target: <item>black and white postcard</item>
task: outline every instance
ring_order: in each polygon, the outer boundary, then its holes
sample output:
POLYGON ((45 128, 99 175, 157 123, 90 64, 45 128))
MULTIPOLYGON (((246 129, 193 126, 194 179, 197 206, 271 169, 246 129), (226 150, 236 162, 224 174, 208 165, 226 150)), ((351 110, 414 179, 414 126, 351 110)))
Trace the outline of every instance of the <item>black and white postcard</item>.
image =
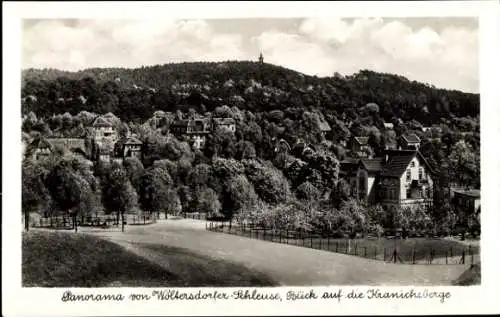
POLYGON ((343 3, 298 2, 62 3, 6 3, 4 18, 4 70, 3 285, 5 316, 132 315, 423 314, 500 312, 495 298, 498 275, 498 95, 495 91, 498 19, 498 1, 471 2, 343 3))

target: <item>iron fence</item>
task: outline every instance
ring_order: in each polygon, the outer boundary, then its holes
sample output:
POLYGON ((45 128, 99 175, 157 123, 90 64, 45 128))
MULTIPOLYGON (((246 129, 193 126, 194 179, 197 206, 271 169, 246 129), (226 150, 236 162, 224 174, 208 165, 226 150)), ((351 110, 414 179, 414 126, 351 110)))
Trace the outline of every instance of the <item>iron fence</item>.
POLYGON ((42 217, 30 220, 30 227, 35 228, 70 230, 79 231, 77 230, 91 231, 100 230, 123 231, 127 225, 149 225, 155 223, 158 217, 155 213, 146 213, 141 215, 121 214, 97 215, 82 215, 74 217, 67 215, 60 216, 42 217))
POLYGON ((375 260, 403 264, 440 264, 444 265, 461 264, 473 264, 479 262, 479 248, 471 245, 448 247, 441 240, 422 238, 396 239, 378 238, 349 239, 336 237, 328 234, 322 234, 311 232, 266 228, 250 224, 242 225, 226 222, 206 221, 207 230, 260 240, 300 247, 304 247, 319 250, 363 257, 375 260))

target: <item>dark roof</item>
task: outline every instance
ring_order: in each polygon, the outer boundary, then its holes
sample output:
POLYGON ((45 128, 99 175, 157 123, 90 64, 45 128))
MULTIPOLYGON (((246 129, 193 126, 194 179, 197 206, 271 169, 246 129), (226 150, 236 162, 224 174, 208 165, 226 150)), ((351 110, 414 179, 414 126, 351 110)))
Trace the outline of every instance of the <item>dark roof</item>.
POLYGON ((361 159, 361 164, 363 164, 366 170, 370 172, 378 172, 382 170, 384 166, 385 160, 385 158, 381 157, 375 157, 377 158, 365 159, 361 159))
POLYGON ((413 155, 400 155, 390 156, 381 173, 382 176, 396 177, 400 177, 406 170, 408 166, 411 161, 415 156, 417 152, 415 150, 413 155))
POLYGON ((480 198, 481 194, 479 189, 472 189, 470 190, 455 190, 455 193, 461 194, 467 196, 475 198, 480 198))
POLYGON ((81 138, 42 138, 36 140, 32 142, 30 146, 35 147, 40 149, 44 149, 44 148, 52 150, 57 146, 66 148, 73 151, 78 150, 84 153, 87 153, 87 148, 85 143, 85 139, 81 138))
POLYGON ((213 118, 214 122, 218 125, 228 125, 235 124, 235 120, 232 118, 213 118))
POLYGON ((188 126, 188 125, 190 121, 191 120, 185 119, 183 120, 177 120, 173 122, 172 122, 171 126, 188 126))
POLYGON ((358 164, 358 163, 360 159, 358 158, 347 157, 339 163, 344 164, 358 164))
POLYGON ((355 172, 356 171, 359 164, 360 159, 356 158, 351 158, 349 157, 340 162, 340 172, 339 170, 340 175, 347 175, 355 172))
POLYGON ((197 119, 189 119, 177 120, 172 123, 171 126, 194 126, 197 122, 201 122, 205 124, 207 124, 209 123, 209 119, 205 118, 199 118, 197 119))
POLYGON ((415 134, 411 134, 407 135, 402 135, 402 138, 408 143, 417 143, 421 142, 420 138, 415 134))
POLYGON ((143 143, 143 142, 134 137, 129 137, 125 140, 124 144, 133 145, 142 145, 143 143))
POLYGON ((432 174, 436 174, 432 168, 423 155, 417 150, 386 150, 384 153, 388 156, 388 160, 381 173, 382 176, 395 176, 400 177, 412 159, 417 155, 422 163, 423 162, 427 169, 427 173, 432 174))
POLYGON ((355 141, 356 141, 361 145, 367 145, 369 140, 369 137, 354 137, 355 141))
POLYGON ((111 122, 105 118, 103 117, 99 117, 97 118, 96 118, 93 124, 94 127, 109 127, 113 126, 111 122))

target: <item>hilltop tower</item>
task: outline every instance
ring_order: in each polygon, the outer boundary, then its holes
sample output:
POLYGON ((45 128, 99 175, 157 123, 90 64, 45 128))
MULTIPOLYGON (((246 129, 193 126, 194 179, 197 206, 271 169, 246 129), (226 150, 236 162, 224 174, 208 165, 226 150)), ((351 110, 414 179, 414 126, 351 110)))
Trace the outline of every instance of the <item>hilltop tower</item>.
POLYGON ((262 53, 262 51, 259 56, 259 63, 262 64, 264 63, 264 59, 262 53))

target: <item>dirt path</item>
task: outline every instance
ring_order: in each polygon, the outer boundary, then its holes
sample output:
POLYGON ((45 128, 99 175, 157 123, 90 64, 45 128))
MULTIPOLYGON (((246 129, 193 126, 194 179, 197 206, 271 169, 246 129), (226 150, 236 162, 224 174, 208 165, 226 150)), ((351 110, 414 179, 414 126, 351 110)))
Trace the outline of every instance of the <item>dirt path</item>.
POLYGON ((295 286, 318 285, 450 285, 467 267, 463 265, 408 265, 394 264, 341 254, 262 241, 236 236, 206 231, 204 222, 189 220, 178 220, 159 223, 147 226, 128 227, 125 232, 92 232, 95 234, 120 244, 135 253, 162 265, 168 265, 168 260, 148 248, 142 248, 141 244, 150 244, 170 246, 184 249, 202 255, 243 265, 249 268, 263 273, 275 279, 280 285, 295 286))

